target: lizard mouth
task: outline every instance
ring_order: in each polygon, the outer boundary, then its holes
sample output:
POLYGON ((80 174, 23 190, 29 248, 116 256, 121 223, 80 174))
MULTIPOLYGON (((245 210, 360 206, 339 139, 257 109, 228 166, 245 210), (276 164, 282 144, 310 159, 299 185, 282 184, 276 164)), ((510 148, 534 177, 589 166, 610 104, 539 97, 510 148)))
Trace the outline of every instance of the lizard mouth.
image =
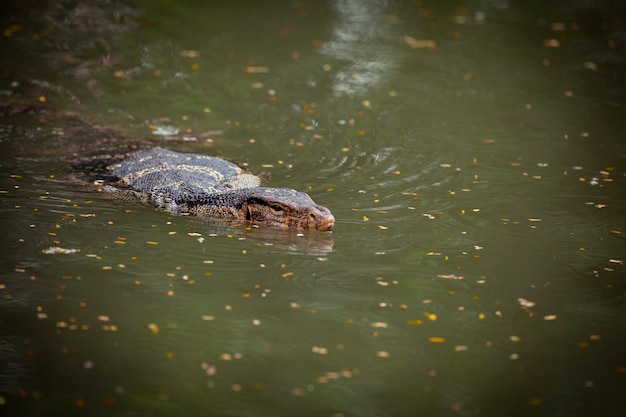
POLYGON ((310 230, 329 231, 333 229, 335 223, 335 219, 334 217, 327 208, 319 206, 317 210, 312 210, 308 215, 308 227, 310 230))
POLYGON ((322 231, 330 231, 334 228, 335 220, 334 215, 333 217, 330 213, 329 215, 320 220, 317 225, 316 229, 322 231))

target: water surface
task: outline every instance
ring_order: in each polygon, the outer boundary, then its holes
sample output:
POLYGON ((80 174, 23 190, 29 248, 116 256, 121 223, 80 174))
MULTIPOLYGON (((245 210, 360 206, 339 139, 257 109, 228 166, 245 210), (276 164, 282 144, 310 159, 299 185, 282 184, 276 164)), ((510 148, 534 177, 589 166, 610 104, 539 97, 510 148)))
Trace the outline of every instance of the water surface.
POLYGON ((621 416, 626 408, 624 232, 625 228, 626 140, 624 8, 611 2, 567 2, 553 8, 538 2, 335 2, 152 2, 148 5, 92 1, 4 6, 1 77, 0 162, 0 208, 2 212, 0 401, 7 415, 29 415, 438 416, 621 416), (175 215, 151 207, 112 200, 71 179, 71 162, 102 150, 123 149, 137 143, 223 156, 266 178, 266 185, 299 189, 331 209, 337 220, 333 233, 297 233, 216 223, 175 215), (119 142, 102 140, 106 127, 119 130, 119 142), (75 250, 67 254, 44 254, 50 247, 75 250), (154 135, 166 129, 178 135, 154 135))

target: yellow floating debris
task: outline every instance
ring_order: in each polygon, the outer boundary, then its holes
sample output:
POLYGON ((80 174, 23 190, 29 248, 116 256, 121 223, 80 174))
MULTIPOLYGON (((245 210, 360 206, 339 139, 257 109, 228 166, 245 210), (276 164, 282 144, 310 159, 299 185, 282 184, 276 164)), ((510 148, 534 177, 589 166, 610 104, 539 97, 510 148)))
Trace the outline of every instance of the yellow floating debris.
POLYGON ((328 353, 328 349, 323 347, 313 346, 312 349, 311 349, 313 353, 324 355, 328 353))
POLYGON ((543 46, 546 47, 551 48, 555 48, 560 47, 560 41, 557 39, 545 39, 543 42, 543 46))
POLYGON ((437 276, 438 278, 449 279, 458 279, 458 277, 456 275, 452 274, 442 275, 444 274, 438 274, 437 276))
POLYGON ((412 37, 407 35, 408 36, 404 36, 404 41, 410 48, 415 49, 427 49, 434 50, 437 46, 436 41, 432 40, 416 39, 412 37))
POLYGON ((256 74, 269 73, 270 71, 270 67, 258 66, 249 66, 245 67, 244 72, 248 74, 256 74))
POLYGON ((433 313, 430 313, 426 312, 425 315, 428 319, 432 321, 436 321, 437 319, 437 315, 433 313))

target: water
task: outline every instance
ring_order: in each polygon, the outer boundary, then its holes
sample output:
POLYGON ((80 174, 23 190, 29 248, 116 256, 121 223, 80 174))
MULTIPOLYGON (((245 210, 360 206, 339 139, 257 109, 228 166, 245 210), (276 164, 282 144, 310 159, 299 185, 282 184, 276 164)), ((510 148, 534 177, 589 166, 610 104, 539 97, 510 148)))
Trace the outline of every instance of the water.
POLYGON ((555 7, 524 2, 286 2, 219 4, 192 2, 137 4, 90 2, 3 6, 0 207, 2 212, 0 398, 5 415, 22 415, 445 416, 551 416, 624 415, 625 378, 624 187, 626 176, 623 7, 610 3, 569 2, 555 7), (294 233, 213 223, 112 200, 70 180, 70 162, 99 148, 120 149, 129 142, 106 144, 101 127, 113 127, 143 143, 221 156, 265 176, 267 185, 297 188, 332 210, 338 222, 333 233, 294 233), (175 138, 152 135, 151 125, 174 125, 181 132, 175 138), (50 247, 78 250, 68 254, 43 254, 50 247))

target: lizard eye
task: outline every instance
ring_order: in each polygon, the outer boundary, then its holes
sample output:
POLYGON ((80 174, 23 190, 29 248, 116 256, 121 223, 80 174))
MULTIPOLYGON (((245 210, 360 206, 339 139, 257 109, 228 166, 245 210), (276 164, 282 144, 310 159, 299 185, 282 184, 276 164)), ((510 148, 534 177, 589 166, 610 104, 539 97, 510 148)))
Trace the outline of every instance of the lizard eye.
POLYGON ((283 208, 281 206, 277 205, 272 205, 270 206, 273 211, 277 213, 279 213, 283 211, 283 208))

